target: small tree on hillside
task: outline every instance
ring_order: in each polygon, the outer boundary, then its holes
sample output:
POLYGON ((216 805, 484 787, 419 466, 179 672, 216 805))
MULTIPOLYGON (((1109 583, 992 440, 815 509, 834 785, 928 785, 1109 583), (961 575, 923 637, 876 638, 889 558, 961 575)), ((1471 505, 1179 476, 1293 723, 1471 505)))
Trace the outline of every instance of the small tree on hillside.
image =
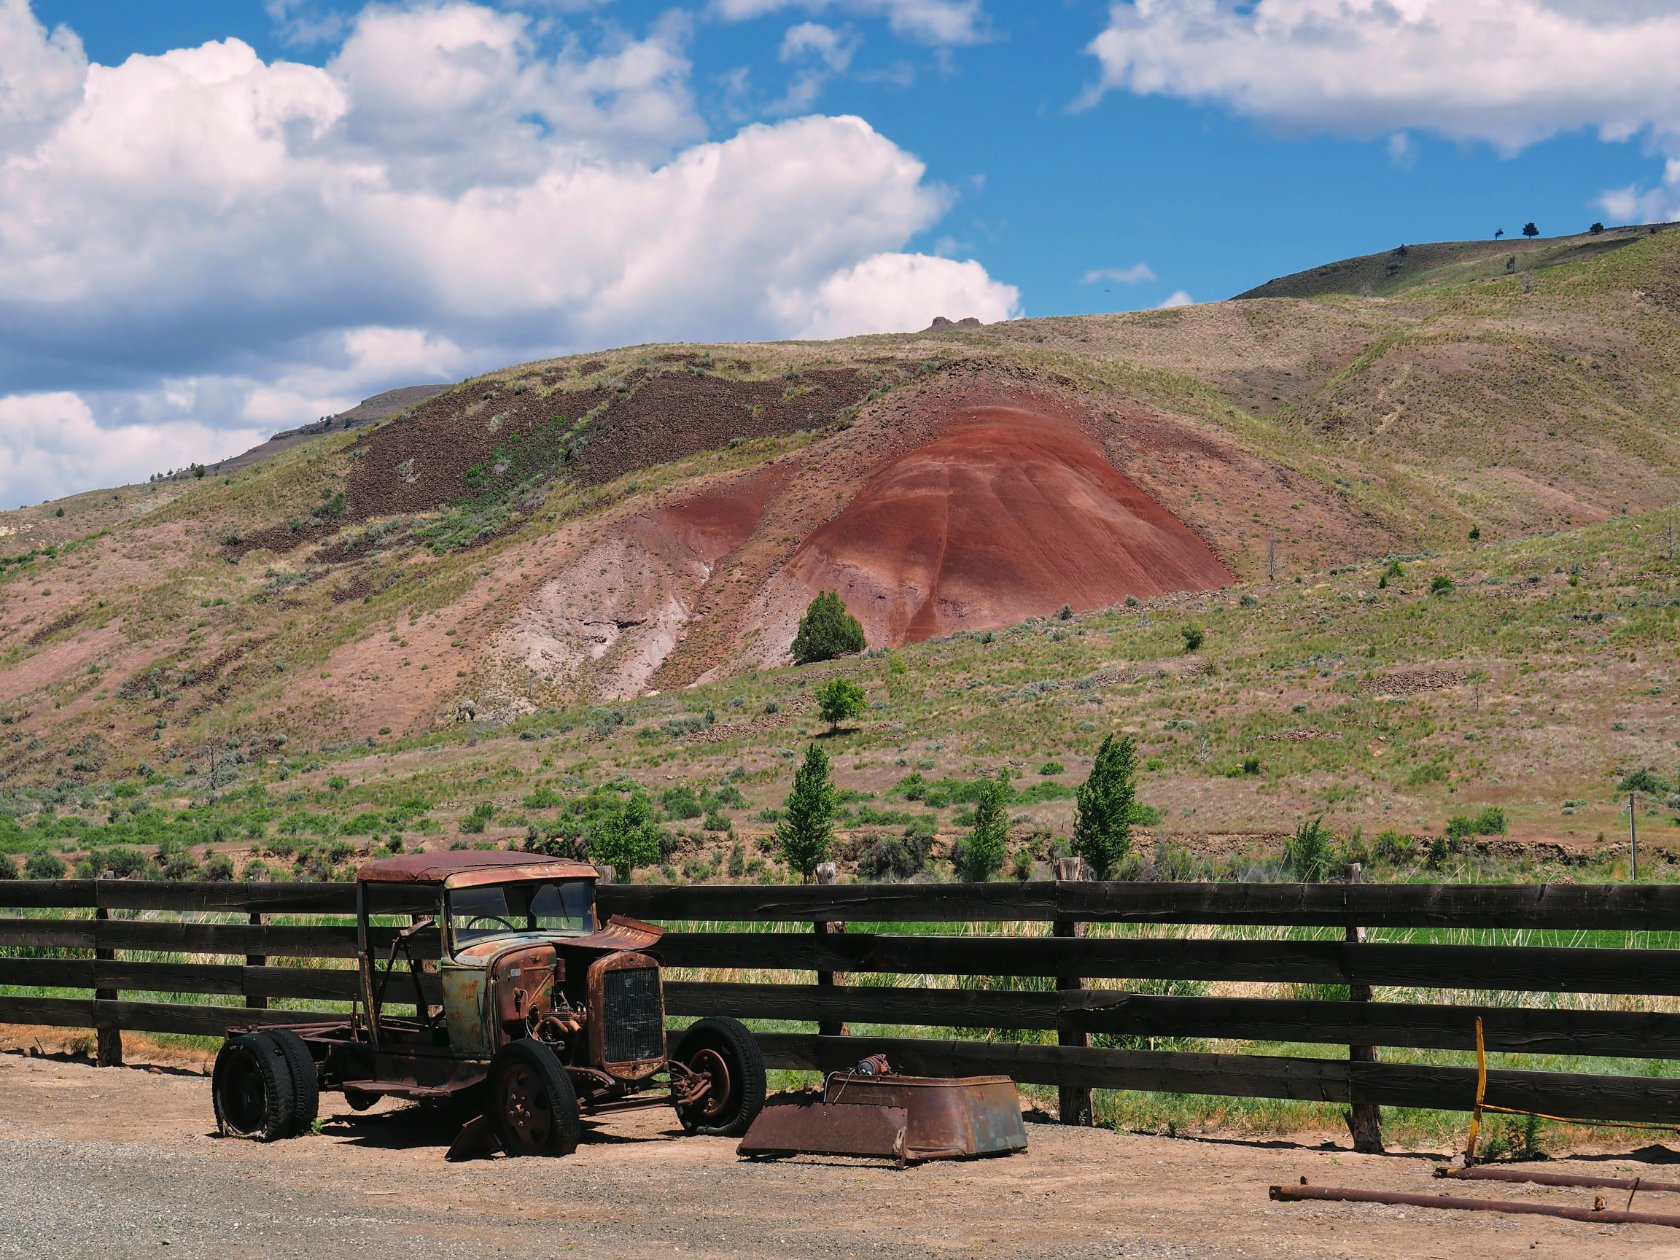
POLYGON ((1528 238, 1533 238, 1539 236, 1539 230, 1534 222, 1527 222, 1522 230, 1523 235, 1528 238))
POLYGON ((795 664, 806 664, 861 652, 868 646, 861 623, 848 612, 836 591, 821 592, 813 599, 801 620, 792 647, 795 664))
POLYGON ((1004 784, 996 780, 987 780, 983 784, 977 797, 972 828, 962 844, 958 864, 960 879, 971 882, 989 881, 1002 867, 1006 856, 1009 821, 1005 807, 1006 789, 1004 784))
POLYGON ((1285 842, 1284 853, 1285 863, 1297 880, 1307 883, 1323 882, 1329 877, 1333 864, 1332 834, 1320 817, 1300 822, 1295 835, 1285 842))
POLYGON ((1595 235, 1603 233, 1605 229, 1603 222, 1594 222, 1589 229, 1589 233, 1595 235))
POLYGON ((661 856, 660 833, 654 821, 652 805, 647 797, 638 792, 630 795, 619 805, 604 810, 598 817, 588 837, 588 858, 596 864, 611 865, 620 878, 628 879, 637 867, 656 863, 661 856))
POLYGON ((1098 879, 1107 879, 1129 852, 1131 826, 1136 808, 1136 742, 1128 735, 1117 740, 1111 733, 1101 744, 1089 777, 1076 791, 1076 815, 1073 838, 1074 852, 1090 865, 1098 879))
POLYGON ((803 883, 809 881, 817 866, 828 858, 833 836, 833 821, 837 806, 836 792, 831 780, 829 760, 821 748, 811 743, 800 768, 796 771, 792 789, 784 805, 782 818, 776 831, 781 854, 788 865, 799 873, 803 883))
POLYGON ((842 721, 861 715, 866 709, 866 697, 861 687, 847 679, 834 679, 822 687, 817 694, 819 714, 822 720, 830 724, 829 734, 837 734, 842 721))

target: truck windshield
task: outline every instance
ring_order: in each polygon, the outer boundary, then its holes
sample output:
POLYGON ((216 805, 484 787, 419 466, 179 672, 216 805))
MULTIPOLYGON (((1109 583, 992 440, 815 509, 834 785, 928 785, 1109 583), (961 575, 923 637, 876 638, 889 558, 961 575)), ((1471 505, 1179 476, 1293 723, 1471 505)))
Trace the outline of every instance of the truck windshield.
POLYGON ((593 929, 592 883, 586 879, 518 883, 456 889, 447 894, 451 933, 458 946, 481 938, 514 932, 537 931, 576 934, 587 933, 593 929))

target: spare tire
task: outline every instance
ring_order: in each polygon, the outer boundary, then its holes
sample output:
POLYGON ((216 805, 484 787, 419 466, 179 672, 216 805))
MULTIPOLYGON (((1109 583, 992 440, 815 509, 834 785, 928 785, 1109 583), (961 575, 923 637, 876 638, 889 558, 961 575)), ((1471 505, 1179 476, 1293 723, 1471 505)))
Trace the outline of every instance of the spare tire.
POLYGON ((224 1136, 247 1138, 266 1142, 291 1136, 296 1132, 295 1094, 290 1063, 279 1040, 258 1032, 228 1039, 217 1056, 212 1079, 212 1098, 217 1125, 224 1136))

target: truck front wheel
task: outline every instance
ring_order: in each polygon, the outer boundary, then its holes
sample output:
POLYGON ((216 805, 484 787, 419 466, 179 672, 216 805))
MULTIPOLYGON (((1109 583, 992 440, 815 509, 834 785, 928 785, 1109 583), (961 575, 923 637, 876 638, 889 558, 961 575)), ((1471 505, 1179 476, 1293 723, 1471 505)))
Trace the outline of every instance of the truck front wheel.
POLYGON ((572 1081, 552 1051, 540 1042, 523 1038, 506 1044, 492 1061, 488 1075, 489 1095, 487 1114, 494 1132, 508 1156, 544 1155, 561 1157, 575 1151, 581 1132, 579 1109, 572 1081))
POLYGON ((712 1085, 705 1095, 691 1106, 678 1108, 678 1117, 687 1133, 713 1136, 742 1137, 762 1109, 766 1094, 766 1075, 761 1051, 749 1029, 731 1017, 707 1017, 696 1022, 683 1032, 674 1058, 693 1072, 707 1076, 712 1085))

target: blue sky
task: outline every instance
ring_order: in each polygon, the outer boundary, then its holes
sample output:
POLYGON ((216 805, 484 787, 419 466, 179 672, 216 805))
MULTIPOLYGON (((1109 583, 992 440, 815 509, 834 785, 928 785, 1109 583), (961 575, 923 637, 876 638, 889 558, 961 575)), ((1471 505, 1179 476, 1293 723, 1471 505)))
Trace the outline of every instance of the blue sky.
POLYGON ((996 318, 1120 310, 1222 298, 1282 273, 1407 241, 1477 237, 1535 220, 1546 234, 1680 213, 1680 5, 1656 0, 1130 0, 412 0, 379 6, 318 0, 0 0, 0 504, 28 501, 222 454, 396 383, 457 377, 526 357, 646 340, 821 336, 924 326, 934 314, 996 318))

